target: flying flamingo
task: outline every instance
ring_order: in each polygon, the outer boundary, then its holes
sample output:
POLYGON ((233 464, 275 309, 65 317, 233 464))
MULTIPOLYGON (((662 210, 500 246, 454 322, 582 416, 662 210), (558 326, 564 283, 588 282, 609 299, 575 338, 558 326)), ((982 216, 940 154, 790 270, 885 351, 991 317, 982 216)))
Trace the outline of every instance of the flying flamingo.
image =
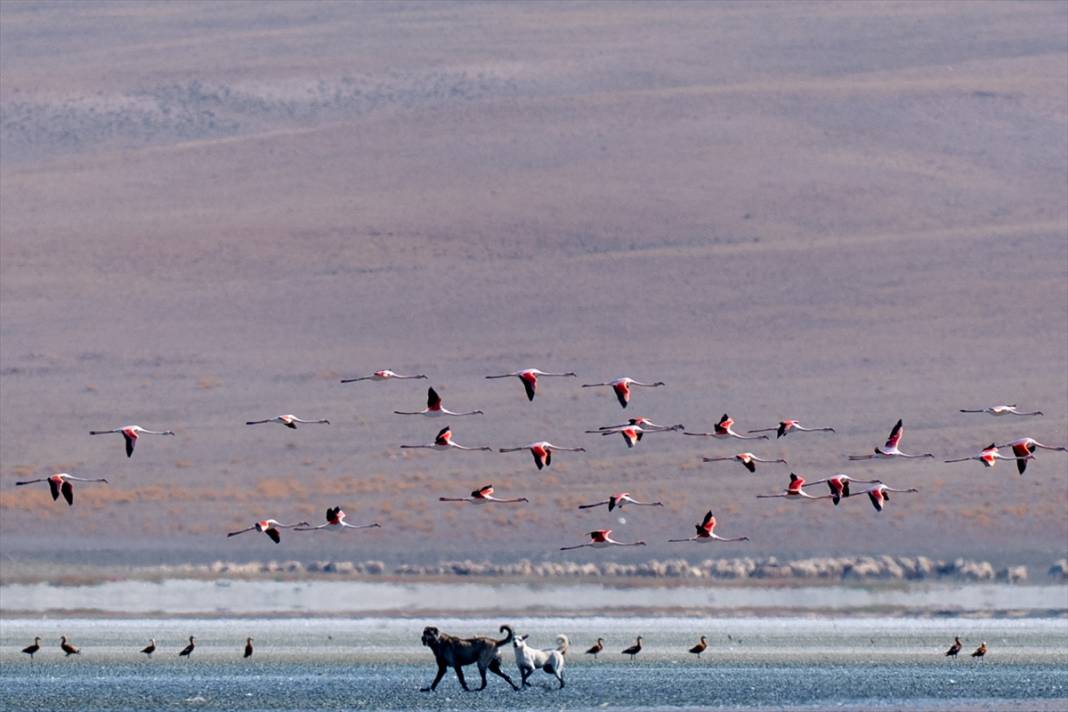
POLYGON ((617 508, 621 509, 627 504, 632 504, 636 506, 655 506, 660 507, 664 506, 662 502, 643 502, 636 500, 631 497, 629 492, 621 492, 611 496, 606 500, 590 504, 579 505, 577 509, 589 509, 607 505, 610 512, 617 508))
POLYGON ((795 431, 804 432, 813 432, 822 431, 835 433, 834 427, 824 427, 808 428, 801 425, 798 420, 793 419, 789 419, 780 422, 778 427, 753 430, 747 432, 752 433, 770 432, 775 431, 777 439, 785 436, 795 431))
POLYGON ((57 473, 46 478, 42 478, 26 481, 21 481, 15 482, 16 486, 28 485, 40 482, 47 482, 50 488, 53 500, 57 500, 61 494, 67 502, 69 506, 73 506, 74 496, 73 486, 70 481, 108 483, 107 478, 84 478, 75 476, 65 473, 57 473))
POLYGON ((587 547, 598 549, 608 548, 612 546, 644 546, 647 544, 643 541, 638 541, 630 543, 624 543, 616 541, 610 538, 611 529, 589 531, 590 542, 584 544, 573 546, 561 547, 560 551, 572 550, 587 547))
MULTIPOLYGON (((889 487, 883 484, 879 484, 867 490, 866 493, 876 511, 881 512, 885 504, 890 501, 889 493, 916 493, 920 492, 917 488, 897 489, 889 487)), ((854 493, 850 496, 855 496, 861 493, 854 493)))
POLYGON ((347 515, 339 506, 326 509, 326 523, 314 527, 308 526, 304 527, 298 526, 294 528, 294 531, 317 531, 322 530, 334 532, 341 531, 346 528, 360 529, 373 528, 381 528, 380 524, 376 522, 363 525, 353 525, 344 521, 347 515))
POLYGON ((990 445, 982 449, 978 454, 967 457, 945 460, 944 463, 956 463, 974 460, 981 462, 985 466, 989 468, 994 467, 998 460, 1008 460, 1033 459, 1034 455, 1029 453, 1022 457, 1015 456, 1009 457, 1000 454, 998 446, 992 442, 990 445))
POLYGON ((510 448, 503 448, 499 449, 499 453, 507 453, 528 450, 532 453, 536 466, 538 470, 550 465, 553 451, 585 452, 585 448, 569 448, 557 446, 547 441, 539 441, 525 446, 510 448))
POLYGON ((732 542, 749 541, 748 537, 741 537, 725 538, 715 534, 714 529, 716 525, 716 518, 710 509, 704 516, 702 523, 695 525, 696 533, 694 536, 686 539, 669 539, 668 541, 673 543, 680 542, 704 542, 711 541, 732 542))
POLYGON ((828 499, 833 497, 833 495, 814 496, 804 492, 803 488, 806 484, 805 478, 795 473, 790 473, 790 482, 786 490, 781 493, 770 495, 757 495, 757 498, 773 498, 806 499, 813 500, 822 499, 828 499))
POLYGON ((533 401, 538 389, 538 376, 553 377, 575 377, 578 375, 574 372, 556 373, 545 372, 535 368, 531 368, 509 373, 484 377, 487 379, 496 379, 514 377, 518 377, 522 383, 529 401, 533 401))
POLYGON ((752 435, 754 436, 741 435, 731 430, 735 422, 728 414, 724 413, 720 420, 714 427, 714 432, 708 433, 684 432, 685 435, 712 437, 723 439, 733 438, 749 440, 764 439, 768 439, 768 435, 752 435))
POLYGON ((126 453, 128 457, 132 456, 137 441, 140 435, 147 434, 151 434, 169 436, 175 436, 175 432, 171 431, 153 431, 145 429, 138 425, 128 425, 110 430, 96 431, 90 431, 90 435, 95 435, 121 433, 125 439, 126 453))
POLYGON ((1027 457, 1034 455, 1038 449, 1046 449, 1056 451, 1068 451, 1068 447, 1054 446, 1045 445, 1030 437, 1023 437, 1006 444, 996 447, 1011 447, 1013 452, 1017 458, 1017 467, 1020 474, 1024 474, 1027 464, 1028 459, 1034 459, 1027 457))
POLYGON ((632 448, 636 443, 640 441, 645 434, 669 432, 676 430, 678 428, 669 428, 647 429, 639 425, 623 425, 619 426, 601 428, 597 430, 590 430, 584 431, 588 434, 599 434, 603 436, 610 435, 617 433, 621 434, 628 448, 632 448))
POLYGON ((607 386, 612 388, 621 406, 625 409, 629 403, 632 387, 658 387, 667 385, 663 382, 659 381, 652 383, 644 383, 628 377, 621 377, 608 382, 593 384, 583 384, 582 388, 599 387, 603 387, 607 386))
POLYGON ((838 506, 842 497, 850 497, 850 483, 855 482, 859 484, 881 484, 881 480, 858 480, 844 474, 836 474, 834 476, 814 481, 806 484, 806 486, 812 486, 817 484, 826 483, 831 493, 832 500, 835 506, 838 506))
POLYGON ((375 371, 372 375, 345 379, 341 379, 340 383, 352 383, 366 380, 379 381, 384 381, 392 379, 427 379, 427 375, 402 375, 388 369, 375 371))
POLYGON ((290 529, 300 527, 310 527, 310 523, 304 521, 293 524, 282 524, 272 518, 258 521, 248 528, 226 534, 229 538, 238 535, 251 531, 261 532, 267 535, 270 539, 276 543, 280 543, 280 529, 290 529))
POLYGON ((330 420, 324 419, 308 420, 302 419, 292 414, 285 414, 262 420, 251 421, 247 421, 245 425, 253 425, 277 422, 291 429, 297 429, 297 424, 330 424, 330 420))
POLYGON ((921 455, 907 454, 899 450, 899 445, 903 435, 903 421, 899 419, 892 430, 890 436, 883 446, 874 448, 873 454, 861 456, 849 456, 850 460, 888 459, 896 457, 909 458, 920 458, 935 457, 930 453, 921 455))
POLYGON ((492 484, 487 484, 476 490, 472 491, 469 497, 461 498, 452 498, 440 497, 438 501, 447 502, 465 502, 474 504, 495 503, 524 503, 530 501, 524 497, 508 499, 497 498, 493 496, 494 489, 492 484))
POLYGON ((1017 404, 1001 404, 979 409, 960 409, 960 413, 986 413, 995 416, 1001 416, 1009 414, 1019 416, 1043 416, 1043 411, 1023 412, 1019 412, 1017 404))
POLYGON ((706 462, 728 461, 733 460, 737 461, 752 473, 755 473, 756 468, 755 463, 777 463, 788 464, 785 459, 764 459, 757 456, 750 452, 743 452, 733 456, 721 457, 703 457, 701 461, 706 462))
POLYGON ((479 415, 484 414, 482 410, 477 410, 465 412, 453 412, 448 410, 443 407, 441 398, 433 387, 428 388, 427 406, 424 410, 412 412, 394 411, 395 414, 408 415, 424 415, 430 417, 438 417, 444 415, 460 416, 479 415))
POLYGON ((450 448, 455 448, 460 450, 479 451, 485 451, 492 452, 492 448, 486 446, 478 447, 468 447, 460 445, 452 441, 452 435, 450 427, 446 426, 436 436, 434 443, 422 445, 401 445, 401 449, 429 449, 446 450, 450 448))
POLYGON ((657 431, 676 431, 684 429, 684 425, 680 424, 665 426, 656 424, 647 418, 641 416, 629 418, 627 423, 608 426, 603 426, 597 429, 600 431, 611 431, 607 434, 618 431, 618 429, 630 426, 641 426, 646 432, 657 431))

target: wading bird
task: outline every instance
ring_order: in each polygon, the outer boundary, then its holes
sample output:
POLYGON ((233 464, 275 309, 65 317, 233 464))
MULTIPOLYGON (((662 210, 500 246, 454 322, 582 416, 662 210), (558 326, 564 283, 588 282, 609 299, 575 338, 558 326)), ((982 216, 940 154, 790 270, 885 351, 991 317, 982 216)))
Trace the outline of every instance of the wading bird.
POLYGON ((755 463, 777 463, 788 464, 786 460, 781 458, 777 459, 763 459, 749 452, 744 452, 732 456, 707 458, 706 456, 702 458, 702 462, 737 461, 752 473, 755 473, 756 469, 755 463))
POLYGON ((630 656, 631 661, 633 661, 635 656, 642 650, 642 636, 638 636, 635 644, 621 651, 621 654, 630 656))
POLYGON ((388 369, 375 371, 372 375, 343 379, 339 382, 344 383, 352 383, 366 380, 379 381, 384 381, 394 379, 427 379, 427 375, 402 375, 388 369))
POLYGON ((547 441, 540 441, 524 446, 498 449, 500 453, 508 453, 528 450, 532 453, 534 461, 538 470, 551 464, 552 452, 556 451, 577 452, 585 452, 585 449, 580 447, 574 448, 570 448, 557 446, 547 441))
POLYGON ((150 638, 150 640, 147 646, 143 648, 140 652, 144 654, 150 659, 152 655, 156 650, 157 646, 154 638, 150 638))
POLYGON ((806 484, 805 486, 811 486, 823 483, 827 484, 830 491, 833 503, 836 507, 840 502, 842 497, 850 497, 850 483, 853 482, 860 484, 881 484, 881 480, 857 480, 845 474, 836 474, 834 476, 814 481, 806 484))
POLYGON ((980 658, 984 656, 988 651, 987 643, 984 641, 971 655, 971 657, 976 658, 980 658))
POLYGON ((326 523, 316 526, 298 526, 294 527, 294 531, 340 531, 347 528, 357 529, 378 528, 382 527, 379 523, 375 522, 363 525, 353 525, 344 521, 347 515, 339 506, 326 509, 326 523))
POLYGON ((478 410, 463 412, 453 412, 448 410, 443 407, 441 398, 434 388, 428 387, 427 406, 424 410, 411 412, 403 411, 393 411, 394 414, 409 415, 423 415, 429 417, 439 417, 445 415, 458 416, 456 417, 484 414, 482 410, 478 410))
POLYGON ((128 457, 132 457, 137 440, 141 435, 148 434, 170 436, 175 436, 175 431, 155 431, 147 430, 138 425, 128 425, 110 430, 96 431, 90 431, 90 435, 96 435, 121 433, 125 440, 126 453, 128 457))
POLYGON ((631 394, 632 387, 659 387, 667 385, 663 382, 659 381, 652 383, 644 383, 628 377, 621 377, 608 382, 592 384, 583 384, 582 388, 603 387, 611 387, 616 395, 617 399, 622 407, 626 408, 629 402, 631 394))
POLYGON ((702 654, 707 648, 708 645, 706 636, 701 636, 699 643, 689 649, 688 653, 689 652, 696 655, 700 658, 702 654))
POLYGON ((821 499, 831 499, 833 495, 814 496, 804 492, 803 488, 806 484, 805 478, 795 473, 790 473, 790 482, 786 490, 781 493, 770 495, 757 495, 757 498, 785 498, 814 500, 821 499))
POLYGON ((30 656, 31 664, 33 664, 33 659, 35 654, 39 651, 41 638, 36 636, 33 643, 22 650, 21 652, 30 656))
POLYGON ((65 657, 68 657, 72 655, 81 655, 80 649, 69 643, 67 636, 61 636, 60 645, 61 650, 65 653, 65 657))
POLYGON ((932 458, 935 456, 930 453, 920 455, 903 453, 899 448, 900 443, 903 436, 903 422, 900 418, 895 425, 889 437, 883 446, 878 446, 874 448, 873 454, 858 456, 849 456, 850 460, 888 459, 896 457, 909 458, 932 458))
POLYGON ((230 537, 236 536, 247 532, 254 531, 263 533, 276 543, 280 543, 280 530, 301 527, 310 527, 310 523, 305 521, 299 522, 295 524, 282 524, 273 519, 265 519, 256 522, 248 528, 226 534, 230 537))
POLYGON ((485 451, 492 452, 492 448, 486 446, 476 447, 469 447, 460 445, 452 441, 452 435, 450 427, 447 426, 440 431, 432 444, 418 445, 401 445, 401 449, 427 449, 446 450, 450 448, 472 451, 485 451))
POLYGON ((795 431, 804 432, 815 432, 819 431, 828 432, 836 432, 834 428, 830 427, 824 427, 808 428, 801 425, 798 420, 791 419, 780 422, 777 427, 752 430, 747 431, 751 433, 771 432, 773 431, 777 433, 776 438, 781 438, 795 431))
POLYGON ((959 637, 955 637, 955 641, 947 651, 943 654, 948 657, 956 657, 959 653, 962 648, 962 643, 959 637))
POLYGON ((465 502, 474 504, 495 503, 523 503, 528 502, 527 498, 523 497, 508 499, 497 498, 493 496, 494 489, 492 484, 487 484, 471 492, 469 496, 464 498, 455 498, 439 497, 439 501, 446 502, 465 502))
MULTIPOLYGON (((881 512, 885 504, 890 501, 890 493, 916 493, 920 492, 917 488, 897 489, 889 487, 883 484, 879 484, 869 489, 865 492, 876 511, 881 512)), ((854 496, 861 493, 854 493, 850 496, 854 496)))
POLYGON ((1020 474, 1024 474, 1029 459, 1034 459, 1034 456, 1038 449, 1046 449, 1056 451, 1068 451, 1068 447, 1045 445, 1030 437, 1023 437, 1006 444, 997 446, 998 448, 1005 447, 1010 447, 1017 459, 1017 467, 1020 474))
POLYGON ((538 376, 553 377, 577 377, 575 372, 555 373, 545 372, 535 368, 531 368, 505 374, 486 376, 485 379, 496 379, 513 377, 517 377, 522 383, 529 401, 533 401, 535 396, 538 391, 538 376))
POLYGON ((192 635, 188 638, 189 642, 178 654, 179 657, 190 657, 192 653, 195 649, 195 639, 192 635))
POLYGON ((610 512, 617 508, 623 509, 624 505, 631 504, 638 506, 653 506, 660 507, 664 506, 662 502, 641 502, 636 500, 631 497, 629 492, 622 492, 611 496, 606 500, 590 504, 578 505, 578 509, 589 509, 607 505, 610 512))
POLYGON ((1019 412, 1016 404, 1001 404, 979 409, 960 409, 960 413, 986 413, 995 416, 1011 415, 1022 416, 1043 416, 1043 411, 1023 412, 1019 412))
POLYGON ((610 538, 611 529, 589 531, 590 542, 580 545, 561 547, 561 551, 571 550, 588 547, 598 549, 608 548, 612 546, 644 546, 647 544, 643 541, 638 541, 630 543, 625 543, 616 541, 610 538))
POLYGON ((710 433, 684 432, 685 435, 709 437, 714 437, 720 439, 726 439, 733 438, 747 440, 768 439, 768 435, 741 435, 733 431, 732 427, 735 422, 728 414, 724 413, 720 420, 714 427, 714 431, 710 433))
POLYGON ((297 424, 330 424, 330 420, 324 419, 306 420, 298 417, 292 414, 285 414, 262 420, 247 421, 245 425, 253 425, 277 422, 291 429, 297 429, 297 424))
POLYGON ((716 525, 716 518, 710 509, 705 515, 701 523, 695 525, 696 533, 694 536, 686 539, 669 539, 668 541, 673 543, 682 542, 705 542, 709 541, 732 542, 749 541, 748 537, 742 537, 724 538, 714 533, 714 529, 716 525))
POLYGON ((17 481, 15 486, 22 486, 42 482, 47 482, 50 488, 51 494, 54 501, 62 494, 69 506, 73 506, 74 496, 72 481, 98 483, 108 483, 107 478, 84 478, 71 475, 67 473, 57 473, 46 478, 42 478, 26 481, 17 481))
POLYGON ((244 659, 250 658, 253 654, 253 644, 252 646, 253 638, 249 636, 246 640, 243 657, 244 659))
MULTIPOLYGON (((1022 459, 1015 455, 1011 457, 1000 454, 995 443, 991 443, 990 445, 982 449, 978 454, 967 457, 945 460, 944 463, 953 463, 966 462, 974 460, 981 462, 985 466, 990 468, 995 466, 998 460, 1017 460, 1022 459)), ((1024 459, 1033 459, 1034 455, 1029 453, 1022 458, 1024 459)))
POLYGON ((610 435, 617 433, 621 434, 628 448, 632 448, 636 443, 641 441, 642 437, 646 434, 670 432, 676 430, 674 427, 670 428, 648 429, 638 425, 622 425, 609 428, 603 428, 596 430, 590 430, 584 431, 588 434, 598 434, 603 436, 610 435))
POLYGON ((585 654, 593 655, 595 660, 605 647, 603 638, 598 638, 595 644, 585 651, 585 654))

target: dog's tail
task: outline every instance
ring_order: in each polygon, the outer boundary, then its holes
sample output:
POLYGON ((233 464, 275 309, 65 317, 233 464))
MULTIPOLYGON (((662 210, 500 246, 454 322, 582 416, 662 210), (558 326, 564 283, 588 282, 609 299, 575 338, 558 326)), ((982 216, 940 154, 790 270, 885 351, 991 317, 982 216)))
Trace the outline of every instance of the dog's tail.
POLYGON ((570 645, 568 637, 562 634, 557 636, 556 640, 557 644, 556 650, 562 654, 562 655, 566 655, 569 649, 569 645, 570 645))
POLYGON ((509 625, 505 624, 500 627, 500 632, 507 632, 507 636, 501 640, 495 641, 495 645, 498 647, 506 645, 512 642, 514 638, 514 634, 512 629, 509 625))

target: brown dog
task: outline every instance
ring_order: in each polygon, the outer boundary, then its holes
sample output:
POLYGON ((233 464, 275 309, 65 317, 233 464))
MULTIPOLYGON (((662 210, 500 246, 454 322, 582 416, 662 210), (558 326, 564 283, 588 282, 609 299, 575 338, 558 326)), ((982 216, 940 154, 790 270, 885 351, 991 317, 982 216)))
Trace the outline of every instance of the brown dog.
POLYGON ((448 668, 452 666, 463 689, 470 692, 461 669, 464 665, 477 664, 481 680, 480 690, 485 689, 487 682, 486 673, 487 669, 506 680, 514 690, 520 690, 501 669, 501 656, 500 647, 511 643, 514 638, 513 630, 508 625, 502 625, 499 631, 508 633, 503 640, 495 640, 489 637, 461 638, 442 633, 435 627, 429 626, 424 629, 422 636, 422 644, 432 649, 438 666, 436 675, 431 685, 420 690, 425 692, 435 690, 448 668))

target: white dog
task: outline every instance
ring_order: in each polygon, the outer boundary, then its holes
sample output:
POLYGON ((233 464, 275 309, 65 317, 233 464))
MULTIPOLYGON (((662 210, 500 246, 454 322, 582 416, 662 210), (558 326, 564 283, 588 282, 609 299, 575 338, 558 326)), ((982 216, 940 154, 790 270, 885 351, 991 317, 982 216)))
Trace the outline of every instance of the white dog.
POLYGON ((559 635, 556 640, 557 648, 541 650, 530 647, 526 642, 528 635, 514 637, 513 644, 516 661, 522 677, 521 686, 531 686, 527 679, 539 668, 545 672, 553 675, 559 680, 559 688, 563 688, 565 684, 563 673, 565 657, 569 647, 569 641, 566 635, 559 635))

